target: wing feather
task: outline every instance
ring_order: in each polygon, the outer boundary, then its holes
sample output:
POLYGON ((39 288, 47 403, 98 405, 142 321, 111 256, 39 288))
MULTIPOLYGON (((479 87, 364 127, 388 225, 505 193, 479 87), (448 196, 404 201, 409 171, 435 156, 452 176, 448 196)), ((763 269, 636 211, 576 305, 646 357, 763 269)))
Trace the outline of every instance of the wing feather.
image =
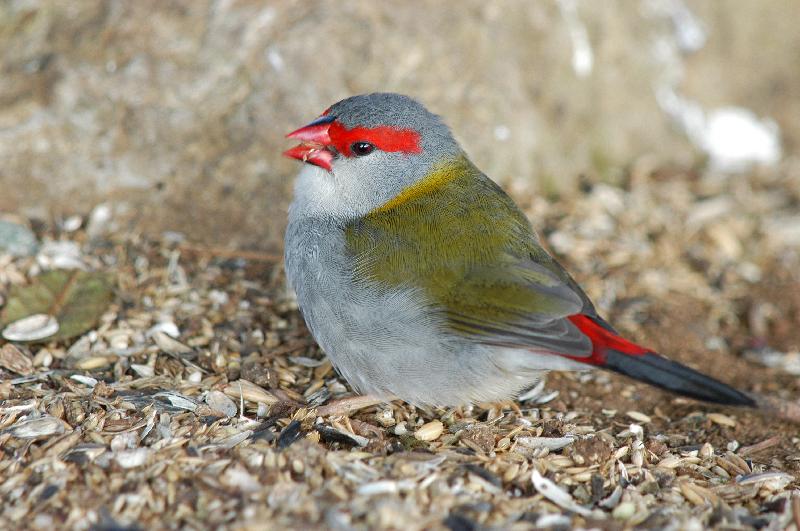
POLYGON ((354 279, 398 290, 411 284, 422 289, 434 309, 442 313, 451 332, 477 342, 576 356, 590 356, 592 343, 566 317, 580 313, 596 316, 592 304, 574 280, 541 246, 526 217, 499 187, 464 158, 436 168, 428 178, 436 186, 418 186, 424 193, 408 194, 409 198, 375 210, 345 227, 346 239, 354 260, 354 279))

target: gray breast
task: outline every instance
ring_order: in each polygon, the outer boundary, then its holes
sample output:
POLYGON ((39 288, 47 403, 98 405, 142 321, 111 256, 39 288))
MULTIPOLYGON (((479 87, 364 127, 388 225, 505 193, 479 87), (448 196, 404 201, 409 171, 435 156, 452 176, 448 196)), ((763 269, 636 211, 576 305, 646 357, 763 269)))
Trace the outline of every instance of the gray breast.
POLYGON ((340 373, 357 391, 386 397, 395 396, 417 405, 451 405, 508 398, 537 379, 543 367, 529 353, 480 345, 447 333, 443 326, 443 320, 419 292, 411 288, 390 290, 353 283, 343 232, 340 225, 322 218, 291 219, 286 236, 286 269, 289 282, 296 293, 305 321, 317 341, 340 373))
POLYGON ((423 300, 421 294, 412 289, 390 289, 353 283, 351 272, 351 259, 347 252, 343 229, 334 222, 316 218, 306 218, 290 221, 286 237, 286 270, 290 285, 295 291, 307 326, 340 373, 359 391, 384 395, 397 392, 397 381, 409 378, 416 381, 422 377, 415 373, 430 370, 429 360, 440 348, 441 338, 439 318, 423 300))
POLYGON ((301 309, 309 327, 316 337, 317 322, 329 316, 318 314, 332 310, 338 305, 346 304, 353 295, 352 283, 347 272, 345 243, 342 229, 332 219, 303 217, 299 219, 291 219, 287 228, 285 242, 285 262, 287 278, 290 286, 295 292, 301 309))

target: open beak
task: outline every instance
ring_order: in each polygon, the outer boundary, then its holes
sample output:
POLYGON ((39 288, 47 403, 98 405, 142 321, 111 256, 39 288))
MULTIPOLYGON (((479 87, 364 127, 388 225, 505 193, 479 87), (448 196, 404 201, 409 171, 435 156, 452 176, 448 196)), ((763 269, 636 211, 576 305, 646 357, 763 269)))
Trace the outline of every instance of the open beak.
POLYGON ((282 155, 318 166, 331 172, 334 153, 330 148, 331 144, 331 139, 329 135, 329 128, 335 117, 325 115, 315 120, 309 124, 286 135, 287 138, 299 140, 300 144, 284 152, 282 155))

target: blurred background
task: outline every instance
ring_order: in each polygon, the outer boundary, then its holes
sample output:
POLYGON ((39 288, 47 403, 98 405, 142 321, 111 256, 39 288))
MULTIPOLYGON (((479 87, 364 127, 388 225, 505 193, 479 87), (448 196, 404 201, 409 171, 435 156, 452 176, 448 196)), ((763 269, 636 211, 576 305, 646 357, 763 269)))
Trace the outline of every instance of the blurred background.
POLYGON ((194 241, 279 251, 296 162, 281 158, 285 133, 311 120, 332 103, 355 93, 395 91, 412 95, 446 118, 478 166, 524 202, 535 194, 552 198, 574 193, 582 182, 623 185, 636 167, 648 176, 668 168, 726 174, 752 170, 797 173, 796 149, 800 143, 800 34, 796 26, 800 11, 798 0, 727 0, 709 1, 655 0, 604 2, 573 0, 436 2, 196 0, 190 1, 12 0, 0 3, 0 210, 50 224, 95 210, 95 229, 139 229, 152 233, 175 231, 194 241))
POLYGON ((529 505, 531 468, 489 464, 514 451, 498 445, 518 435, 581 436, 558 464, 577 502, 591 504, 627 478, 608 498, 618 526, 743 529, 788 527, 800 476, 798 427, 754 412, 709 408, 603 372, 549 374, 546 394, 524 405, 524 420, 495 407, 447 415, 448 433, 429 448, 449 452, 455 441, 470 452, 448 460, 416 487, 373 488, 406 468, 398 448, 420 448, 409 429, 435 416, 398 403, 329 424, 353 430, 373 457, 359 460, 354 483, 334 439, 315 444, 306 424, 291 420, 299 403, 314 407, 349 393, 310 337, 283 280, 281 251, 296 162, 280 155, 293 144, 283 137, 344 97, 372 91, 396 91, 414 96, 446 119, 476 165, 506 188, 529 216, 544 243, 584 287, 602 315, 629 338, 742 389, 797 403, 800 383, 800 0, 352 0, 0 0, 0 403, 0 496, 0 527, 128 529, 230 527, 233 521, 259 528, 388 527, 508 528, 535 517, 537 527, 577 525, 551 519, 553 507, 529 505), (631 419, 646 424, 647 451, 635 447, 631 419), (582 468, 561 468, 567 455, 579 456, 582 468), (702 446, 696 465, 677 459, 702 446), (209 424, 207 413, 227 417, 209 424))

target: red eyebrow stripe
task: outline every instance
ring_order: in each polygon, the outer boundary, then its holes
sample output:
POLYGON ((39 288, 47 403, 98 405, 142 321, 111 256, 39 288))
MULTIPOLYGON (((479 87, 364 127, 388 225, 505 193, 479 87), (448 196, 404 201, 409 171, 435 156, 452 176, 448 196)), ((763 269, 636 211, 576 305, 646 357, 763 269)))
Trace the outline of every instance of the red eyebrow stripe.
POLYGON ((352 143, 361 141, 368 142, 374 145, 380 150, 388 152, 400 152, 408 154, 421 153, 420 134, 411 129, 380 126, 371 128, 359 127, 348 129, 336 120, 330 125, 329 134, 333 145, 338 151, 346 156, 351 156, 350 147, 352 143))

